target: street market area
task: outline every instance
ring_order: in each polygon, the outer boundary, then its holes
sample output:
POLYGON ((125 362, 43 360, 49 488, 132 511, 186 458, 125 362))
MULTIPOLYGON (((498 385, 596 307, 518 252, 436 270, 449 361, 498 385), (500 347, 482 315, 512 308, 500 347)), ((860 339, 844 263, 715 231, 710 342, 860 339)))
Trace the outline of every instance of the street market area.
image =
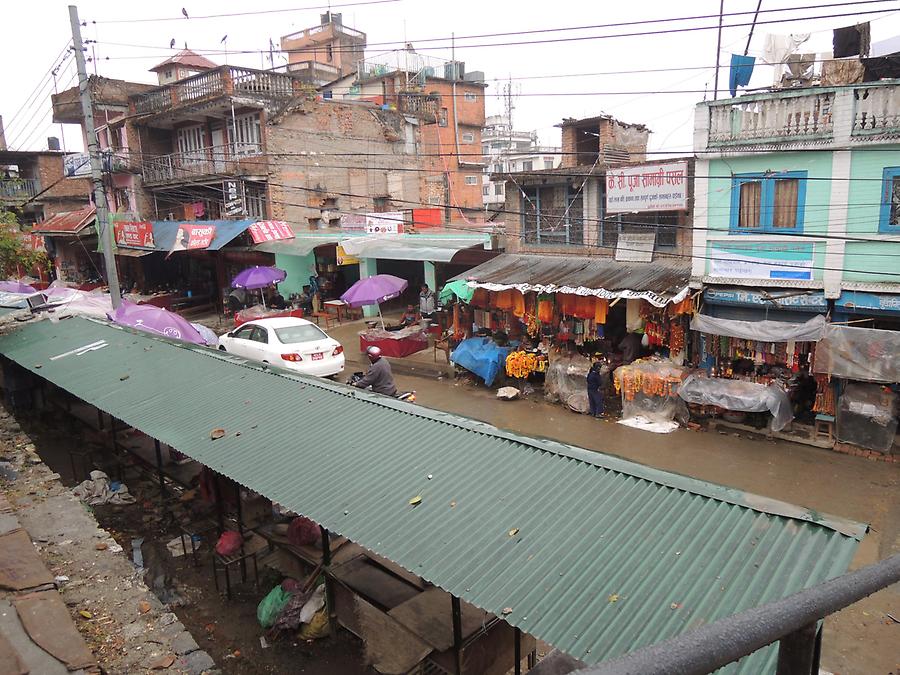
MULTIPOLYGON (((345 630, 359 638, 365 663, 382 672, 504 673, 537 660, 545 642, 590 665, 843 574, 866 545, 864 524, 557 442, 526 437, 465 418, 260 365, 201 346, 179 343, 84 318, 33 323, 0 337, 5 390, 12 388, 17 409, 40 410, 84 430, 95 441, 70 452, 72 467, 90 504, 115 503, 123 484, 136 487, 152 532, 157 513, 169 513, 166 534, 181 531, 187 539, 163 541, 162 557, 180 551, 178 570, 155 589, 178 615, 182 569, 203 575, 234 603, 251 601, 259 624, 242 624, 243 639, 259 644, 315 639, 330 629, 333 640, 345 630), (138 465, 145 469, 143 479, 130 473, 138 465)), ((762 672, 772 669, 777 650, 773 645, 733 664, 728 672, 762 672)))

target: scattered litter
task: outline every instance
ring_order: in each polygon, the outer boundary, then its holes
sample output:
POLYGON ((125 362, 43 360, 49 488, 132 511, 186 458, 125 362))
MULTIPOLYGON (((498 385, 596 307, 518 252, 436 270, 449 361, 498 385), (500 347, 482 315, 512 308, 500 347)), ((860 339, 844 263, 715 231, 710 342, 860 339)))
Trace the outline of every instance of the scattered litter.
POLYGON ((614 593, 608 596, 608 602, 611 603, 615 603, 619 601, 620 599, 620 595, 616 593, 614 593))
POLYGON ((456 501, 451 501, 450 503, 450 507, 454 509, 457 503, 456 501))
POLYGON ((891 614, 887 612, 886 616, 894 622, 900 624, 900 620, 899 620, 891 614))
POLYGON ((432 480, 433 476, 433 474, 428 474, 426 478, 428 479, 426 480, 432 480))
POLYGON ((141 548, 144 540, 143 538, 134 538, 132 541, 132 552, 134 565, 138 568, 143 568, 144 564, 141 548))
POLYGON ((106 504, 113 504, 120 505, 131 504, 135 502, 135 498, 130 494, 126 485, 120 484, 119 489, 115 491, 111 489, 110 479, 103 471, 95 470, 90 473, 90 479, 83 482, 74 488, 72 493, 83 501, 92 506, 106 504))
POLYGON ((150 603, 143 600, 138 603, 138 609, 141 614, 145 614, 150 611, 151 607, 150 603))
POLYGON ((219 439, 225 436, 226 433, 224 429, 220 428, 214 428, 210 433, 210 439, 215 440, 219 439))
POLYGON ((680 609, 682 605, 683 604, 674 602, 670 604, 670 609, 675 610, 680 609))
POLYGON ((496 398, 503 400, 513 400, 519 397, 520 391, 514 387, 509 386, 505 387, 502 387, 498 389, 496 394, 496 398))
POLYGON ((85 619, 92 619, 94 615, 90 612, 86 610, 79 610, 79 615, 85 619))
POLYGON ((504 607, 502 611, 502 616, 506 616, 512 613, 513 609, 510 607, 504 607))
POLYGON ((131 375, 127 375, 127 374, 120 377, 120 381, 124 381, 129 379, 131 375))
POLYGON ((114 543, 108 545, 108 546, 107 550, 112 553, 122 553, 124 549, 123 548, 123 547, 118 544, 114 542, 114 543))
MULTIPOLYGON (((184 543, 180 535, 169 541, 166 545, 166 547, 172 557, 175 558, 183 556, 185 552, 184 543)), ((195 541, 194 547, 199 548, 199 543, 195 541)))
POLYGON ((673 421, 660 421, 654 422, 642 416, 636 416, 620 420, 619 419, 618 424, 646 431, 657 433, 670 433, 678 429, 678 423, 673 421))
POLYGON ((422 495, 418 495, 409 500, 409 504, 412 506, 416 506, 420 504, 422 501, 422 495))
POLYGON ((266 649, 270 646, 269 645, 265 637, 266 636, 260 636, 259 639, 260 645, 262 649, 266 649))
POLYGON ((108 544, 105 542, 97 542, 95 545, 95 550, 100 551, 106 550, 108 548, 108 544))
POLYGON ((149 667, 152 670, 161 670, 168 669, 175 661, 175 656, 170 654, 158 658, 150 662, 149 667))
POLYGON ((511 528, 513 529, 509 530, 508 535, 510 537, 514 537, 519 532, 519 528, 511 528))
POLYGON ((59 575, 55 577, 55 582, 58 584, 62 584, 68 582, 70 580, 68 576, 64 575, 59 575))

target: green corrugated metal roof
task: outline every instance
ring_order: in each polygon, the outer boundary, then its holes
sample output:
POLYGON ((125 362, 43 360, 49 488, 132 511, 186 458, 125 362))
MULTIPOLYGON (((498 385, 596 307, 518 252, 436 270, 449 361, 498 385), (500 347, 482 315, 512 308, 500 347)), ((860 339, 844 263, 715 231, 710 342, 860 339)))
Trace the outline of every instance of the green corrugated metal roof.
MULTIPOLYGON (((594 663, 664 639, 844 573, 866 528, 862 525, 555 442, 517 436, 479 422, 378 396, 326 381, 268 371, 220 353, 168 341, 76 317, 56 324, 43 320, 0 338, 0 352, 38 375, 248 487, 386 557, 474 605, 504 617, 510 623, 584 661, 594 663), (79 354, 71 351, 102 340, 106 346, 79 354), (213 442, 208 433, 219 426, 228 434, 213 442), (423 502, 414 508, 408 501, 419 494, 423 502)), ((759 673, 774 669, 775 649, 770 647, 726 668, 725 672, 759 673)))

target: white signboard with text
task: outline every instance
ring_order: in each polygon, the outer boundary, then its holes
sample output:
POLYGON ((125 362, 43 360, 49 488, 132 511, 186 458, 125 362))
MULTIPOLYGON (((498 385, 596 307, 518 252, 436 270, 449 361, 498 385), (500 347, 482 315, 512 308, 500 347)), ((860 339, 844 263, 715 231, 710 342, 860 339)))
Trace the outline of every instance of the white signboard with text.
POLYGON ((606 213, 615 213, 687 210, 688 161, 679 161, 659 164, 609 168, 606 173, 606 213))
POLYGON ((381 213, 367 213, 365 226, 367 234, 399 234, 404 232, 404 214, 401 212, 383 212, 381 213))

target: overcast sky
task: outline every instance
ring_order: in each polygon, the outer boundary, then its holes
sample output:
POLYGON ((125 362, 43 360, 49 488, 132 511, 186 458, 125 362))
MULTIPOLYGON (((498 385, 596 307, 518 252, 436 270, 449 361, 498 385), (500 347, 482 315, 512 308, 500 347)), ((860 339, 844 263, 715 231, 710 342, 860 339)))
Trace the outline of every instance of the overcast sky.
MULTIPOLYGON (((374 4, 331 4, 332 10, 343 12, 344 23, 368 34, 367 57, 411 42, 420 53, 450 59, 450 35, 456 34, 456 58, 466 62, 466 71, 484 70, 488 83, 487 114, 503 112, 503 87, 511 77, 515 98, 514 124, 520 130, 536 130, 544 143, 559 145, 559 130, 554 127, 563 117, 587 117, 607 112, 626 122, 645 123, 652 129, 651 148, 690 151, 694 103, 712 97, 717 30, 696 30, 670 34, 598 38, 617 34, 716 25, 715 19, 523 34, 519 32, 714 14, 718 13, 718 0, 698 0, 688 3, 654 0, 630 2, 467 0, 439 3, 432 0, 401 0, 374 4), (513 32, 517 34, 500 37, 464 37, 513 32), (664 72, 623 73, 623 71, 660 70, 664 72), (527 41, 532 44, 496 44, 527 41)), ((229 64, 260 68, 271 37, 277 48, 279 36, 316 25, 327 4, 311 0, 282 0, 242 3, 202 0, 160 0, 138 3, 85 0, 78 4, 85 39, 96 40, 88 52, 98 58, 87 67, 105 76, 149 83, 156 79, 148 69, 176 52, 168 47, 173 38, 178 50, 186 44, 216 62, 229 64), (200 18, 204 15, 286 9, 292 10, 232 17, 200 18), (182 17, 183 7, 191 18, 182 17)), ((48 136, 60 136, 60 126, 50 124, 51 70, 63 60, 62 53, 71 36, 67 0, 35 0, 7 5, 0 80, 4 94, 0 104, 10 148, 45 149, 48 136)), ((831 29, 870 19, 873 42, 900 35, 900 2, 864 2, 828 7, 839 0, 763 0, 760 23, 752 38, 749 54, 760 56, 766 33, 813 33, 801 52, 823 52, 831 49, 831 29), (765 11, 792 7, 807 7, 789 12, 765 11), (825 15, 846 15, 812 20, 825 15)), ((729 53, 743 53, 748 35, 751 15, 725 16, 722 37, 720 91, 727 90, 729 53)), ((74 58, 66 58, 56 77, 60 91, 73 83, 74 58)), ((759 65, 749 86, 768 86, 773 80, 773 66, 759 65)), ((752 12, 757 0, 725 0, 725 13, 752 12)), ((66 149, 81 150, 80 137, 75 129, 65 128, 66 149)))

